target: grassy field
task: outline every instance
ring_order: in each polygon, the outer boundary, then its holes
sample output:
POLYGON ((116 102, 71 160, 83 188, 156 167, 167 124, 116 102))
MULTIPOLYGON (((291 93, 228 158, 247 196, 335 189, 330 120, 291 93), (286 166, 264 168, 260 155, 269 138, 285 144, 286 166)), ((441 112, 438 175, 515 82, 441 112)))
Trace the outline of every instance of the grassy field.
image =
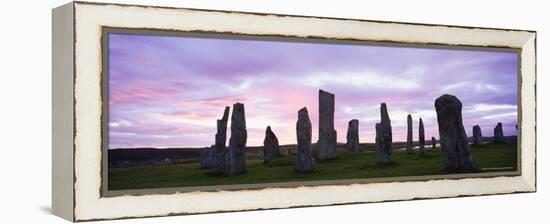
MULTIPOLYGON (((363 152, 353 153, 340 151, 336 160, 328 161, 316 161, 315 173, 299 174, 294 172, 294 166, 295 156, 290 156, 277 159, 270 164, 263 164, 262 159, 248 159, 247 164, 247 173, 235 176, 214 176, 209 174, 209 170, 200 169, 198 163, 193 163, 109 169, 109 190, 121 190, 155 188, 180 187, 214 185, 245 184, 302 181, 349 179, 385 177, 416 176, 446 174, 442 171, 443 162, 439 148, 433 149, 428 148, 426 155, 422 157, 402 151, 393 151, 392 157, 393 164, 384 166, 375 165, 377 154, 373 152, 363 152)), ((471 147, 471 153, 483 172, 515 171, 517 167, 517 142, 511 142, 506 144, 489 143, 480 147, 471 147)))

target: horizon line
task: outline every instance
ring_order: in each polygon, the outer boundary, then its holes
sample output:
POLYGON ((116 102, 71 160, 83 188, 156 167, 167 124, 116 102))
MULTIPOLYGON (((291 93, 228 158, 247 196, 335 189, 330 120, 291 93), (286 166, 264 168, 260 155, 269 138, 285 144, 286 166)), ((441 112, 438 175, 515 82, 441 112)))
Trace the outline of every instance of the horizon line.
MULTIPOLYGON (((120 147, 114 148, 110 148, 106 150, 123 150, 130 149, 128 150, 137 149, 196 149, 211 148, 211 146, 191 146, 187 147, 177 146, 157 147, 149 146, 142 146, 144 147, 139 146, 141 147, 121 148, 120 147)), ((290 146, 294 146, 298 144, 296 143, 292 144, 283 144, 279 145, 279 147, 290 146)), ((430 142, 430 143, 425 143, 425 145, 431 145, 431 140, 431 138, 427 138, 426 137, 425 142, 430 142)), ((247 145, 244 147, 265 147, 262 145, 253 145, 249 146, 247 145)), ((358 144, 375 144, 375 142, 361 142, 358 144)), ((406 141, 393 141, 392 144, 395 143, 406 143, 406 141)), ((518 135, 508 135, 503 137, 509 137, 518 137, 518 135)), ((482 138, 494 138, 494 136, 482 136, 482 138)), ((335 144, 340 145, 344 145, 348 143, 346 143, 338 142, 335 144)), ((468 136, 468 139, 472 138, 472 136, 468 136)), ((413 143, 418 143, 418 141, 413 141, 413 143)), ((312 143, 312 145, 317 144, 317 142, 312 143)), ((436 139, 437 142, 441 139, 436 139)), ((228 145, 225 146, 228 147, 228 145)))

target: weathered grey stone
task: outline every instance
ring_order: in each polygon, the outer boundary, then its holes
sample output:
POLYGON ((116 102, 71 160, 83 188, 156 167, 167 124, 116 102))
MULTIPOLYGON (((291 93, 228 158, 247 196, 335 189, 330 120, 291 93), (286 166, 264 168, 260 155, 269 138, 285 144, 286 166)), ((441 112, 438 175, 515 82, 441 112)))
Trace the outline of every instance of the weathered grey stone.
POLYGON ((431 139, 432 145, 432 149, 436 148, 436 141, 435 137, 432 137, 431 139))
POLYGON ((273 132, 270 126, 267 126, 267 128, 265 132, 264 145, 263 149, 264 153, 264 163, 267 163, 276 158, 280 156, 279 145, 278 139, 274 133, 273 132))
POLYGON ((380 123, 377 123, 375 127, 376 131, 375 143, 378 156, 377 164, 386 164, 390 162, 390 154, 386 147, 386 142, 385 142, 387 138, 384 136, 386 132, 386 130, 384 130, 384 126, 380 123))
POLYGON ((335 98, 334 94, 321 90, 319 90, 319 138, 314 151, 314 156, 318 159, 322 160, 335 159, 337 155, 336 152, 336 145, 337 133, 334 127, 334 118, 335 98))
POLYGON ((392 131, 391 122, 388 113, 387 107, 385 103, 382 103, 380 108, 381 120, 380 124, 383 126, 384 134, 383 132, 384 144, 384 151, 388 151, 386 152, 391 155, 392 151, 392 131))
POLYGON ((438 123, 439 129, 440 143, 444 160, 444 167, 447 172, 478 172, 479 170, 478 166, 472 157, 469 150, 468 139, 463 124, 461 112, 462 104, 459 99, 451 95, 445 94, 435 100, 435 108, 437 112, 438 123))
POLYGON ((505 142, 502 127, 502 123, 500 122, 499 121, 497 125, 494 129, 494 141, 497 143, 503 143, 505 142))
POLYGON ((247 134, 245 116, 245 109, 243 103, 237 103, 233 105, 233 109, 231 119, 231 135, 227 154, 226 163, 226 175, 234 175, 242 173, 246 171, 246 150, 247 134))
POLYGON ((202 169, 208 169, 213 167, 213 157, 214 153, 213 153, 215 149, 215 145, 210 146, 212 147, 206 147, 200 150, 200 164, 202 169))
POLYGON ((388 110, 385 103, 380 104, 380 114, 381 122, 376 124, 376 136, 375 140, 376 144, 376 150, 378 154, 378 163, 390 163, 390 158, 392 147, 392 136, 390 116, 388 114, 388 110))
POLYGON ((482 134, 481 129, 479 125, 475 125, 472 130, 473 138, 473 145, 476 146, 480 146, 481 144, 482 138, 482 134))
POLYGON ((311 122, 308 113, 307 108, 301 108, 298 113, 298 120, 296 124, 297 144, 297 159, 295 165, 295 172, 312 172, 314 168, 314 160, 311 154, 312 142, 311 144, 312 128, 311 122))
POLYGON ((280 146, 279 149, 279 154, 281 157, 285 157, 291 155, 291 148, 295 146, 280 146))
POLYGON ((375 143, 378 156, 378 160, 377 163, 381 164, 385 164, 390 162, 390 158, 392 147, 392 137, 391 122, 387 110, 386 104, 382 102, 380 109, 381 118, 381 122, 376 124, 375 128, 376 132, 375 143))
POLYGON ((348 122, 347 139, 347 147, 348 151, 353 152, 358 152, 359 150, 359 137, 358 128, 359 122, 357 119, 353 119, 348 122))
POLYGON ((423 122, 421 117, 419 120, 419 140, 418 138, 419 148, 420 154, 421 156, 425 154, 425 138, 424 127, 423 122))
POLYGON ((212 162, 213 173, 221 174, 225 173, 225 168, 226 146, 226 139, 227 125, 230 107, 226 106, 224 112, 224 113, 221 119, 217 120, 217 132, 215 136, 215 146, 213 151, 212 162))
POLYGON ((413 132, 412 121, 412 117, 409 113, 407 117, 407 138, 406 149, 407 153, 412 153, 413 151, 413 132))

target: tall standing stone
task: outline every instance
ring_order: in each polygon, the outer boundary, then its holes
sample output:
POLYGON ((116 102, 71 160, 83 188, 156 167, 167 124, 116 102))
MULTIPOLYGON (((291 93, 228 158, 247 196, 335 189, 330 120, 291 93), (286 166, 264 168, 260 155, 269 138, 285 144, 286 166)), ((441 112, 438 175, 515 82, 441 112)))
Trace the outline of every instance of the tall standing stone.
POLYGON ((481 129, 479 125, 475 125, 472 130, 473 138, 473 145, 476 146, 480 146, 481 144, 482 138, 482 134, 481 129))
POLYGON ((336 144, 337 134, 334 128, 334 118, 335 98, 334 94, 321 90, 319 90, 319 137, 314 154, 315 158, 322 160, 335 159, 337 155, 336 152, 336 144))
POLYGON ((212 158, 212 164, 213 172, 219 174, 225 173, 225 168, 226 146, 226 139, 227 125, 230 107, 226 106, 224 112, 224 113, 221 119, 217 120, 217 132, 215 136, 215 145, 212 158))
POLYGON ((473 159, 469 151, 468 140, 463 124, 461 112, 462 104, 459 99, 451 95, 445 94, 435 100, 435 108, 437 113, 440 141, 444 162, 445 170, 449 172, 477 172, 479 169, 476 163, 473 159))
POLYGON ((359 122, 357 119, 353 119, 348 122, 347 139, 347 147, 348 151, 353 152, 358 152, 359 150, 359 137, 358 128, 359 122))
POLYGON ((380 108, 381 120, 380 124, 383 126, 384 150, 385 151, 389 154, 393 153, 392 152, 392 131, 391 122, 388 113, 387 107, 385 103, 382 103, 380 108))
POLYGON ((226 175, 234 175, 242 173, 246 171, 246 150, 247 134, 245 116, 245 111, 243 103, 237 103, 233 105, 233 109, 231 119, 231 136, 230 138, 226 161, 226 175))
POLYGON ((497 143, 503 143, 505 142, 502 127, 502 123, 500 122, 499 121, 497 125, 494 129, 494 141, 497 143))
POLYGON ((213 168, 213 158, 215 147, 215 145, 210 146, 212 147, 206 147, 200 150, 200 165, 202 169, 206 169, 213 168))
POLYGON ((386 147, 386 138, 384 137, 386 130, 384 130, 384 126, 380 123, 377 123, 375 127, 376 131, 375 144, 378 157, 377 163, 380 164, 386 164, 390 162, 390 154, 386 147))
POLYGON ((407 120, 407 135, 406 152, 408 153, 412 153, 413 151, 413 133, 412 120, 412 116, 409 114, 408 113, 407 120))
POLYGON ((314 162, 313 158, 311 154, 312 142, 311 138, 312 134, 312 126, 309 117, 308 112, 306 107, 300 109, 298 113, 298 120, 296 124, 297 144, 297 159, 295 165, 295 172, 312 172, 314 168, 314 162))
POLYGON ((424 127, 423 122, 421 117, 419 120, 419 138, 418 143, 419 141, 419 147, 420 155, 424 155, 425 153, 425 138, 424 127))
POLYGON ((376 132, 375 143, 378 156, 378 160, 377 163, 381 164, 385 164, 390 162, 390 158, 392 147, 392 137, 391 122, 387 110, 386 104, 382 102, 380 109, 381 118, 381 122, 376 124, 375 128, 376 132))
POLYGON ((436 147, 436 141, 435 137, 432 136, 431 140, 432 144, 432 149, 435 149, 436 147))
POLYGON ((267 128, 265 132, 264 145, 263 149, 264 151, 264 163, 268 163, 269 162, 273 159, 279 157, 280 153, 279 148, 279 144, 278 139, 274 133, 273 132, 270 126, 267 126, 267 128))

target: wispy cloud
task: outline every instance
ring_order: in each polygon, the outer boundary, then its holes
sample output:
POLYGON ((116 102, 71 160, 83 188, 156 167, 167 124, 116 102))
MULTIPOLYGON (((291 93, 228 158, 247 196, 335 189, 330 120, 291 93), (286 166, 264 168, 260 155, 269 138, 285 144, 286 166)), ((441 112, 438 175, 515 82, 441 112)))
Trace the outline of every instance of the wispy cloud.
POLYGON ((506 104, 493 104, 479 103, 481 104, 476 104, 470 107, 467 107, 467 111, 468 110, 471 112, 483 112, 487 111, 504 110, 516 110, 517 108, 517 106, 516 105, 506 104))
POLYGON ((305 77, 301 76, 295 78, 293 82, 303 83, 306 85, 316 87, 324 87, 336 84, 367 88, 389 88, 397 90, 413 90, 422 86, 414 80, 406 79, 396 76, 386 74, 382 74, 370 71, 359 71, 349 72, 341 71, 343 72, 330 73, 318 73, 306 75, 305 77))
POLYGON ((506 117, 517 117, 517 113, 515 112, 512 112, 508 113, 504 113, 489 115, 481 117, 481 119, 492 119, 506 117))

